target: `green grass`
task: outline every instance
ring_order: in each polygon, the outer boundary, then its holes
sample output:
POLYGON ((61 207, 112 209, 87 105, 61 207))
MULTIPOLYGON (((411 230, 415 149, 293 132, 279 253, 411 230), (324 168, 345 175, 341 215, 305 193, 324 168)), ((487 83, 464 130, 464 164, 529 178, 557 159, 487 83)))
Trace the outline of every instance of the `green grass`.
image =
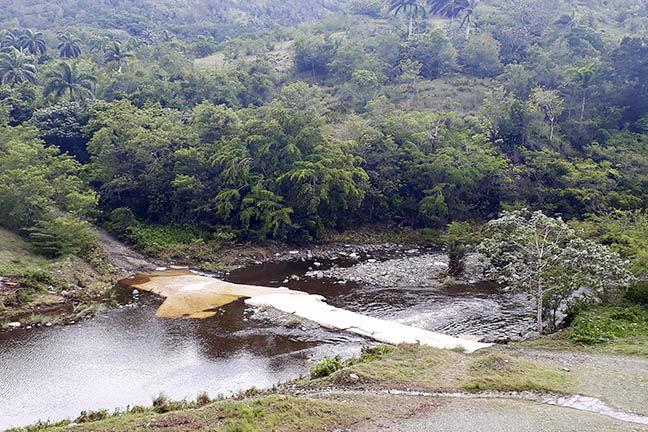
POLYGON ((541 349, 578 350, 610 354, 639 356, 648 358, 648 308, 635 304, 628 304, 624 305, 603 305, 590 307, 580 312, 573 321, 570 327, 554 335, 547 336, 524 342, 520 345, 527 347, 541 349))
POLYGON ((456 391, 460 390, 473 391, 491 390, 502 391, 562 391, 569 384, 569 378, 565 371, 547 366, 507 353, 501 352, 499 348, 493 348, 469 354, 414 345, 385 348, 379 355, 368 354, 362 359, 349 361, 347 366, 333 373, 327 379, 317 381, 317 385, 327 385, 331 383, 344 386, 356 383, 386 388, 427 390, 428 391, 456 391), (350 374, 358 375, 358 380, 350 380, 350 374))
POLYGON ((0 275, 13 275, 25 272, 29 270, 33 271, 45 267, 51 261, 33 253, 28 243, 23 239, 17 235, 5 229, 0 228, 0 275))
POLYGON ((157 225, 137 224, 129 227, 126 235, 130 241, 145 252, 152 254, 157 254, 163 249, 175 249, 187 245, 204 243, 209 237, 209 233, 192 226, 186 225, 157 225))
MULTIPOLYGON (((206 431, 241 432, 282 431, 286 432, 301 431, 330 431, 350 425, 367 414, 366 410, 350 404, 279 395, 271 395, 238 400, 222 400, 199 407, 184 408, 163 414, 159 414, 152 409, 139 408, 126 413, 121 413, 96 421, 87 421, 75 427, 74 431, 154 431, 158 430, 189 431, 201 430, 206 431)), ((13 430, 16 432, 57 431, 68 431, 68 421, 54 425, 45 425, 13 430)), ((86 414, 86 419, 96 414, 86 414)), ((96 417, 103 417, 102 413, 96 417)))
POLYGON ((501 353, 488 353, 477 357, 471 362, 466 379, 461 385, 463 389, 471 391, 487 390, 506 391, 558 391, 564 389, 569 380, 568 375, 563 371, 545 367, 524 359, 501 353))

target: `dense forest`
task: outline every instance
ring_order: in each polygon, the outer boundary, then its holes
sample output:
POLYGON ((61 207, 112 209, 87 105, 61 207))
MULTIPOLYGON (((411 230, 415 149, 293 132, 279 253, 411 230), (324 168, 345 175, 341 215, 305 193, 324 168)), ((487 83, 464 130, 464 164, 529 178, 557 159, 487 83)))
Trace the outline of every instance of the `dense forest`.
POLYGON ((96 223, 143 247, 182 243, 273 240, 300 243, 316 241, 331 231, 367 226, 442 228, 455 221, 480 222, 495 218, 502 210, 526 207, 564 218, 633 260, 637 274, 648 270, 648 253, 642 246, 648 231, 648 5, 644 0, 467 0, 453 1, 371 0, 291 2, 278 9, 264 1, 78 0, 30 0, 5 4, 0 11, 0 224, 30 239, 36 249, 47 255, 86 254, 94 238, 89 228, 96 223))

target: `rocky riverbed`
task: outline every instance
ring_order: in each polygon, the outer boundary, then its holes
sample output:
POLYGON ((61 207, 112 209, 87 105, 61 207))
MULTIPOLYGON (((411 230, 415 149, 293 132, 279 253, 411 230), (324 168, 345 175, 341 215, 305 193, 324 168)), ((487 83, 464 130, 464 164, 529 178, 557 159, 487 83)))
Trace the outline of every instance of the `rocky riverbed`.
MULTIPOLYGON (((448 277, 448 255, 441 252, 431 252, 423 253, 418 249, 405 250, 404 256, 384 259, 370 258, 350 267, 340 266, 334 266, 330 269, 322 270, 314 269, 308 272, 306 276, 316 278, 333 278, 344 281, 360 282, 378 287, 390 287, 394 288, 407 287, 437 287, 447 283, 473 283, 479 280, 479 269, 477 256, 473 254, 467 256, 465 262, 466 266, 464 274, 458 279, 452 279, 448 277)), ((342 258, 360 258, 359 253, 344 254, 342 258)))

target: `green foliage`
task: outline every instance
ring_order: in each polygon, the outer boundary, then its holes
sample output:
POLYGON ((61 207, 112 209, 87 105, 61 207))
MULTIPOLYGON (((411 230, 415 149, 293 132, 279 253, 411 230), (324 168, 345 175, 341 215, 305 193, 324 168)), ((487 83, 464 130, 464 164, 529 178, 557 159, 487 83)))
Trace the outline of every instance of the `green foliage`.
POLYGON ((129 223, 125 231, 125 237, 130 241, 145 251, 152 254, 156 254, 163 249, 168 249, 177 248, 186 245, 204 242, 209 237, 208 233, 189 225, 150 225, 138 223, 134 224, 129 223))
POLYGON ((645 337, 648 333, 648 310, 639 306, 598 306, 587 309, 577 315, 568 331, 568 338, 575 342, 587 345, 601 344, 609 342, 615 339, 620 339, 635 336, 641 336, 645 337))
POLYGON ((474 35, 465 43, 461 52, 460 59, 461 63, 470 74, 483 77, 489 77, 498 75, 502 70, 503 65, 500 61, 500 43, 489 33, 482 33, 474 35))
POLYGON ((311 368, 310 375, 311 379, 324 378, 343 368, 343 365, 340 356, 336 356, 334 357, 326 357, 311 368))
POLYGON ((102 420, 108 418, 109 414, 108 410, 104 410, 90 411, 82 411, 78 417, 74 421, 74 423, 83 423, 94 422, 102 420))
MULTIPOLYGON (((563 0, 418 1, 334 0, 274 4, 270 9, 255 2, 230 2, 215 9, 207 3, 109 1, 93 5, 91 15, 85 2, 62 0, 55 9, 42 0, 23 5, 7 4, 0 13, 0 125, 3 129, 0 158, 0 213, 2 225, 20 231, 60 216, 90 220, 96 213, 118 233, 156 249, 188 240, 152 239, 140 226, 200 227, 200 239, 308 241, 322 237, 326 231, 374 224, 414 228, 443 227, 452 222, 489 220, 503 208, 532 207, 566 219, 644 209, 648 201, 647 102, 648 27, 640 15, 640 0, 614 0, 610 3, 569 5, 563 0), (115 209, 132 212, 127 219, 110 221, 115 209), (57 148, 85 165, 56 154, 57 148), (301 27, 290 26, 319 17, 301 27)), ((632 261, 634 274, 645 274, 648 258, 639 227, 620 232, 616 221, 603 230, 592 218, 591 235, 632 261)))
POLYGON ((428 33, 414 35, 407 40, 403 48, 403 58, 421 63, 421 73, 425 78, 433 79, 445 74, 455 69, 457 57, 457 53, 444 31, 440 30, 435 30, 428 33))
POLYGON ((87 221, 83 221, 73 217, 67 216, 59 216, 52 219, 44 219, 38 220, 35 226, 29 229, 29 238, 36 252, 42 255, 50 257, 58 257, 67 255, 88 256, 97 242, 96 235, 91 230, 91 226, 87 221))
POLYGON ((584 231, 585 235, 609 246, 624 257, 631 260, 631 269, 635 274, 640 276, 648 273, 648 227, 648 213, 644 210, 624 211, 620 210, 599 215, 589 215, 585 221, 573 222, 574 226, 584 231))
POLYGON ((630 286, 626 294, 626 299, 629 301, 640 304, 648 308, 648 281, 640 281, 630 286))
POLYGON ((4 227, 29 233, 36 249, 46 255, 57 256, 65 254, 82 254, 87 252, 93 243, 88 224, 80 218, 92 215, 97 200, 96 196, 80 178, 80 166, 71 158, 59 155, 55 148, 46 148, 38 138, 35 130, 23 127, 12 128, 6 127, 1 132, 5 138, 0 144, 0 221, 4 227))
POLYGON ((542 333, 547 310, 553 328, 558 324, 556 318, 558 310, 568 306, 576 291, 586 287, 588 291, 580 295, 585 298, 607 301, 618 298, 633 281, 626 264, 619 255, 603 245, 581 238, 561 219, 548 217, 539 211, 533 212, 524 209, 513 211, 504 211, 500 218, 490 221, 486 226, 486 239, 477 247, 484 259, 484 273, 486 277, 507 285, 514 289, 527 293, 535 299, 538 332, 542 333))

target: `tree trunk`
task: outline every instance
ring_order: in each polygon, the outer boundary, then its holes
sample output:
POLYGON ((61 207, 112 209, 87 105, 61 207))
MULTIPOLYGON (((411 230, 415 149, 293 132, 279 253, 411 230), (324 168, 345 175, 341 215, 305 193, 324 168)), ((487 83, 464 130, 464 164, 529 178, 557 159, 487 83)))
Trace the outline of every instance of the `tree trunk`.
POLYGON ((552 120, 550 123, 550 143, 553 143, 554 129, 554 123, 552 120))
POLYGON ((580 117, 580 121, 582 122, 584 118, 584 114, 586 101, 586 94, 584 91, 582 98, 581 108, 580 117))
POLYGON ((411 37, 413 33, 413 22, 414 18, 413 15, 410 15, 409 19, 408 30, 408 37, 411 37))
POLYGON ((542 286, 539 282, 538 284, 536 296, 537 304, 537 329, 539 334, 542 334, 543 330, 543 295, 542 286))
POLYGON ((467 20, 466 25, 466 32, 465 36, 466 40, 468 40, 470 36, 471 28, 471 24, 470 20, 467 20))

